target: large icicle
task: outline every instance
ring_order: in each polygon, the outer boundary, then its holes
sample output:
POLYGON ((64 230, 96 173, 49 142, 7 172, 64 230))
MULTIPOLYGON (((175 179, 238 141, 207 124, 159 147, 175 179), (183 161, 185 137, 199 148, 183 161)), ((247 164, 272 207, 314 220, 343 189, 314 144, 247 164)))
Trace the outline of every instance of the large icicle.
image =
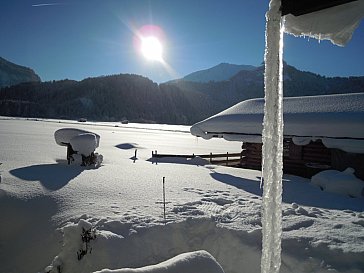
POLYGON ((265 60, 265 101, 263 133, 263 159, 262 168, 264 183, 262 206, 263 213, 262 220, 262 246, 261 273, 278 273, 281 265, 281 244, 282 222, 281 201, 282 203, 282 176, 283 132, 283 117, 282 110, 283 92, 282 88, 283 52, 283 22, 280 10, 281 0, 270 0, 269 10, 266 15, 266 37, 265 60))

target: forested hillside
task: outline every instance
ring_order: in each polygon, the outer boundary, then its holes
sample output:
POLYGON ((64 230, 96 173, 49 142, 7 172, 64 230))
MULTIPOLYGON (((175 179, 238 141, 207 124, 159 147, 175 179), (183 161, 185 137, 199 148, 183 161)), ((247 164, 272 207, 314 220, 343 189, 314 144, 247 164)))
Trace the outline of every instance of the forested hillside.
POLYGON ((41 80, 40 78, 32 69, 12 63, 8 61, 1 57, 0 58, 0 87, 10 86, 25 82, 40 82, 41 80))
MULTIPOLYGON (((158 85, 147 78, 136 75, 125 74, 88 78, 81 81, 64 80, 60 81, 23 83, 15 86, 0 89, 0 115, 13 116, 76 119, 83 117, 90 120, 119 121, 125 118, 132 122, 164 123, 171 124, 192 124, 219 112, 243 100, 264 96, 264 88, 263 84, 264 66, 252 70, 242 70, 228 80, 224 81, 203 83, 178 80, 158 85)), ((284 71, 284 96, 300 96, 326 94, 364 92, 364 77, 334 78, 329 78, 308 72, 302 72, 291 66, 285 64, 284 71)))
POLYGON ((1 89, 0 94, 0 115, 76 119, 82 117, 95 120, 116 121, 126 118, 136 122, 157 122, 175 124, 188 123, 199 115, 192 104, 196 100, 194 94, 186 95, 177 88, 170 86, 161 86, 142 76, 125 74, 103 77, 89 78, 79 82, 67 80, 39 83, 28 83, 1 89))
MULTIPOLYGON (((264 64, 254 70, 243 70, 228 80, 224 81, 203 83, 193 82, 181 80, 177 80, 171 83, 185 92, 196 92, 207 96, 207 101, 209 105, 208 109, 213 109, 214 113, 221 111, 241 101, 253 98, 264 97, 264 64)), ((303 96, 331 94, 350 93, 364 92, 364 76, 360 77, 325 77, 314 73, 301 71, 292 66, 284 63, 284 73, 283 77, 284 81, 284 96, 290 97, 295 96, 303 96)))

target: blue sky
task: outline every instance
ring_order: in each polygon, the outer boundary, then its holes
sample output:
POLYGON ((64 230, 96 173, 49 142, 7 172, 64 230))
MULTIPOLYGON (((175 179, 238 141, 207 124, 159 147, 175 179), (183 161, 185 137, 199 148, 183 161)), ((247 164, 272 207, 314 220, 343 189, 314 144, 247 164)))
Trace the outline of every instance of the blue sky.
MULTIPOLYGON (((44 81, 66 79, 80 80, 88 77, 124 73, 142 74, 156 82, 163 82, 180 77, 195 71, 208 68, 223 62, 238 64, 260 65, 264 57, 265 13, 268 7, 268 1, 254 0, 231 0, 227 1, 213 0, 93 0, 75 1, 13 0, 0 2, 0 56, 12 62, 32 68, 44 81), (145 25, 158 25, 163 31, 164 60, 167 65, 146 60, 135 48, 133 41, 136 30, 145 25)), ((352 39, 346 47, 333 46, 330 42, 285 35, 284 60, 301 70, 309 71, 327 76, 364 76, 364 22, 361 22, 352 39)))

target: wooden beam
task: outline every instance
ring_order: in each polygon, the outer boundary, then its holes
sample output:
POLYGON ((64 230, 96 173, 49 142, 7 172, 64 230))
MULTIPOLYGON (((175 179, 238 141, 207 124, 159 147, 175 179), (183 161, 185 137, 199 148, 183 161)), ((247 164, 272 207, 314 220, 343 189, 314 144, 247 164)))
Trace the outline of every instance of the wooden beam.
POLYGON ((318 11, 347 3, 356 1, 358 0, 281 0, 281 8, 282 16, 289 14, 291 14, 295 16, 298 16, 318 11))

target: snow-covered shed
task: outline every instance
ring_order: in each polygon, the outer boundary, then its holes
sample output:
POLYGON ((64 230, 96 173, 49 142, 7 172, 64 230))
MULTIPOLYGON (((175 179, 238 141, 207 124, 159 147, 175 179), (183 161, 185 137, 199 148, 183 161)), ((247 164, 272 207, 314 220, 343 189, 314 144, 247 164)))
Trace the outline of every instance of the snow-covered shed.
MULTIPOLYGON (((284 138, 283 167, 285 172, 302 176, 310 177, 323 169, 334 169, 342 171, 348 167, 355 169, 355 176, 364 179, 364 93, 353 93, 349 94, 329 95, 284 98, 283 108, 284 124, 284 138)), ((222 137, 227 140, 243 142, 242 161, 242 166, 246 168, 261 169, 262 138, 264 107, 264 99, 252 99, 241 102, 230 108, 192 126, 190 130, 192 135, 198 136, 207 139, 214 137, 222 137)))

